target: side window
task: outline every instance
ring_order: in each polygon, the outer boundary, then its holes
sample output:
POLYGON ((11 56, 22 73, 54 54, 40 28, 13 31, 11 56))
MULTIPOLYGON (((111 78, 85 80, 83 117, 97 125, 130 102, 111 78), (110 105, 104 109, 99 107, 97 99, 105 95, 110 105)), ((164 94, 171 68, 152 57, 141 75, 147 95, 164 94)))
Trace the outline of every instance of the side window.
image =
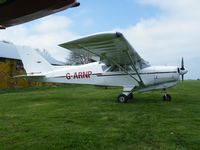
POLYGON ((105 71, 107 71, 105 70, 109 68, 105 65, 102 65, 102 70, 105 71))
POLYGON ((134 70, 132 66, 130 64, 129 66, 128 64, 127 71, 133 71, 134 70))
POLYGON ((132 71, 133 69, 131 65, 120 65, 122 68, 120 68, 115 65, 111 66, 107 71, 108 72, 114 72, 123 71, 122 67, 123 68, 126 70, 127 71, 132 71))
POLYGON ((119 71, 119 68, 116 66, 112 66, 111 68, 111 72, 115 72, 119 71))
POLYGON ((127 71, 132 71, 133 69, 131 65, 121 65, 121 67, 122 67, 127 71))
POLYGON ((115 65, 108 67, 108 68, 106 72, 114 72, 119 71, 119 68, 116 66, 115 65))

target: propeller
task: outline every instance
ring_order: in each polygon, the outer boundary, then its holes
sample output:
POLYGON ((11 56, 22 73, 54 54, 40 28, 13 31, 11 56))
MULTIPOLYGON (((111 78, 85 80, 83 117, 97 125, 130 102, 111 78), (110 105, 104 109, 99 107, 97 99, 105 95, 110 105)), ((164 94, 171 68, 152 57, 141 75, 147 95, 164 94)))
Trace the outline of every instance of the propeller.
POLYGON ((184 63, 184 58, 182 56, 181 64, 180 73, 182 81, 183 83, 184 79, 184 74, 185 74, 189 71, 185 70, 184 63))

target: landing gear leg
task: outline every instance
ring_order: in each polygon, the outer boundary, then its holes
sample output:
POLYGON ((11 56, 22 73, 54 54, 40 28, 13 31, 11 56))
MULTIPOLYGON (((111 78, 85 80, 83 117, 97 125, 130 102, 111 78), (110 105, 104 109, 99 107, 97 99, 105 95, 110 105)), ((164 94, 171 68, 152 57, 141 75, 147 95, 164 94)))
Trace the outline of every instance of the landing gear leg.
POLYGON ((163 100, 166 101, 171 101, 172 97, 171 99, 171 95, 168 94, 166 89, 163 89, 163 100))

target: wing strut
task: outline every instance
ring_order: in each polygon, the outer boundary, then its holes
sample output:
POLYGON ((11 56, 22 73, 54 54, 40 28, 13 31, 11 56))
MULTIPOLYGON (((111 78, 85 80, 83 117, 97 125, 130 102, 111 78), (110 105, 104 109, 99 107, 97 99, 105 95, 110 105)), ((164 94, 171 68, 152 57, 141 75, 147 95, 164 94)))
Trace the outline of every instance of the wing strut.
POLYGON ((144 84, 141 77, 138 72, 135 65, 133 60, 131 56, 130 55, 129 51, 126 51, 128 56, 132 63, 132 66, 138 77, 140 81, 138 82, 139 84, 144 86, 144 84))

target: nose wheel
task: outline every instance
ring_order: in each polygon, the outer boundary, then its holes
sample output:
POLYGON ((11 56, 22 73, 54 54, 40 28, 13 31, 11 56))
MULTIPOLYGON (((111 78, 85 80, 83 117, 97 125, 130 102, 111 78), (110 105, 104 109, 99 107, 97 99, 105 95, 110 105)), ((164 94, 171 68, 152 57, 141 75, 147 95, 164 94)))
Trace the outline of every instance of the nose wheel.
POLYGON ((166 101, 171 101, 171 95, 167 94, 166 94, 164 95, 163 96, 163 100, 166 101))
POLYGON ((168 94, 166 89, 164 89, 163 92, 163 100, 166 101, 171 101, 172 98, 171 95, 168 94))

